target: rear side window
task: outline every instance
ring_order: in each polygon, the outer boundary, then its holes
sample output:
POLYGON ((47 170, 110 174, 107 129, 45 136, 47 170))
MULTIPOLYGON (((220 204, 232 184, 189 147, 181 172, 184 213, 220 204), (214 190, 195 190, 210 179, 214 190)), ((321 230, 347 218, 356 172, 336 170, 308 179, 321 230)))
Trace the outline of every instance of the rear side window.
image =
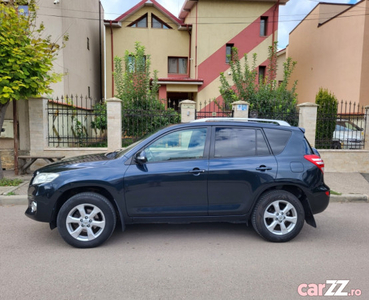
POLYGON ((214 156, 219 158, 220 157, 236 157, 259 156, 265 156, 270 154, 268 147, 266 143, 263 135, 261 131, 252 128, 230 127, 217 127, 215 134, 215 145, 214 156))
POLYGON ((291 136, 291 131, 274 129, 264 129, 264 131, 274 154, 275 155, 282 153, 285 148, 285 147, 291 136))

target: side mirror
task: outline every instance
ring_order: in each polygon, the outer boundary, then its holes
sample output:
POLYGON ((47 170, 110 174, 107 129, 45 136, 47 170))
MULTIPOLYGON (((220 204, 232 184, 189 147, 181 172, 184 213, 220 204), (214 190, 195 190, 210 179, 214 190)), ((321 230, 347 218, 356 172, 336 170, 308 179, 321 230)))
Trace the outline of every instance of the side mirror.
POLYGON ((147 158, 145 152, 146 151, 141 151, 143 152, 140 152, 136 155, 135 160, 137 163, 141 164, 145 164, 147 162, 147 158))

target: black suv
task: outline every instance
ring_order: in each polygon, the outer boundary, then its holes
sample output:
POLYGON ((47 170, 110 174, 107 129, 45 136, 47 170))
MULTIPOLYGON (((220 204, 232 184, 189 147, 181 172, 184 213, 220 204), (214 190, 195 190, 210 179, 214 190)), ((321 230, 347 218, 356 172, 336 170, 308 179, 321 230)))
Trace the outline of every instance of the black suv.
POLYGON ((118 220, 123 231, 126 224, 141 223, 228 222, 252 224, 257 233, 267 240, 274 242, 285 242, 294 238, 302 229, 304 221, 316 228, 313 214, 323 212, 329 203, 330 191, 323 181, 324 164, 317 151, 310 146, 301 128, 268 123, 233 121, 225 119, 224 121, 212 120, 170 126, 127 148, 116 152, 75 157, 43 167, 35 172, 28 191, 29 205, 25 214, 36 221, 49 222, 51 229, 58 227, 59 233, 68 244, 79 248, 95 247, 106 241, 112 235, 118 220))

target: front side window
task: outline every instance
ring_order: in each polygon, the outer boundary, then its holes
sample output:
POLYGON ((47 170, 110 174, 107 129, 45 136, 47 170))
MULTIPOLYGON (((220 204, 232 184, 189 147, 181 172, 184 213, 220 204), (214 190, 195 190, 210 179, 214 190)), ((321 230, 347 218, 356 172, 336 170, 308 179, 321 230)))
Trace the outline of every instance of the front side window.
POLYGON ((173 57, 169 57, 168 60, 168 73, 175 74, 187 74, 187 58, 173 57))
POLYGON ((194 159, 204 158, 204 153, 207 130, 206 128, 198 128, 196 129, 189 129, 177 131, 168 134, 160 138, 153 143, 144 150, 148 162, 154 162, 175 160, 194 159))
POLYGON ((264 156, 269 155, 269 151, 263 135, 261 131, 252 128, 228 127, 220 128, 216 128, 215 137, 215 143, 214 158, 235 157, 264 156))

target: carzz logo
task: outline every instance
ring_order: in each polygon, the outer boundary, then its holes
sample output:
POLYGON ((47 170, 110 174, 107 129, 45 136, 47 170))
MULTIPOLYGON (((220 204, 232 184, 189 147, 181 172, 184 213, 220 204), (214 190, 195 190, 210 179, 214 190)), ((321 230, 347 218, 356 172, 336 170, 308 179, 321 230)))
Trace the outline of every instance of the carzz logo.
POLYGON ((349 291, 344 291, 344 290, 350 281, 348 280, 326 280, 325 284, 300 284, 297 289, 300 296, 313 296, 311 297, 318 296, 361 296, 362 291, 359 289, 352 289, 349 291))

